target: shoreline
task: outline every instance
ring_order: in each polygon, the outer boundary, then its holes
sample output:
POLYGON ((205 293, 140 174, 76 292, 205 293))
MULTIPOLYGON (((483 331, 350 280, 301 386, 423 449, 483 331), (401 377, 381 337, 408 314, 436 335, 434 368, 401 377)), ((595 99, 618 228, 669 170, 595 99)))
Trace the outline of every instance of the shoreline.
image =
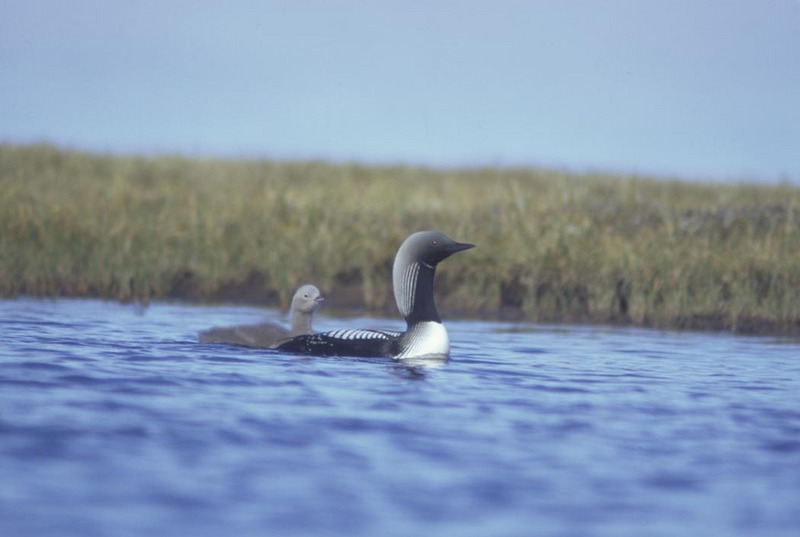
MULTIPOLYGON (((739 319, 735 328, 720 315, 700 314, 691 317, 676 319, 671 323, 663 324, 653 323, 647 319, 637 320, 619 315, 562 315, 532 319, 521 309, 512 305, 506 305, 496 309, 473 310, 444 307, 439 308, 443 323, 469 320, 495 322, 503 322, 557 326, 573 326, 629 328, 676 332, 688 332, 743 336, 790 338, 800 338, 800 321, 791 324, 753 317, 739 319)), ((288 307, 278 297, 278 291, 262 288, 254 289, 252 284, 236 285, 229 284, 216 293, 205 295, 190 291, 185 288, 161 296, 144 299, 125 299, 93 293, 83 294, 34 295, 1 296, 0 300, 30 299, 43 300, 73 299, 99 300, 127 304, 138 303, 146 308, 153 302, 174 302, 198 305, 225 305, 255 307, 288 311, 288 307)), ((401 320, 393 302, 382 307, 370 307, 361 296, 360 285, 344 284, 322 293, 325 299, 323 314, 374 317, 401 320)), ((438 296, 443 304, 448 304, 448 296, 438 296)))

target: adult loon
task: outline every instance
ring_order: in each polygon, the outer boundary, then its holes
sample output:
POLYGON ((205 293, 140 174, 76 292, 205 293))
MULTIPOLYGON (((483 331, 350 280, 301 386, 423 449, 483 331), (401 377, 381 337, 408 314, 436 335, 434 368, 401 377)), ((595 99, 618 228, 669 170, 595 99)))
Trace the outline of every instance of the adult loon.
POLYGON ((268 348, 275 348, 283 341, 289 338, 303 334, 313 334, 312 317, 323 298, 318 288, 313 285, 303 285, 295 293, 292 300, 290 311, 290 318, 291 328, 287 329, 275 323, 264 323, 252 325, 244 325, 228 327, 216 327, 200 332, 198 340, 202 343, 226 343, 251 347, 268 348))
POLYGON ((400 247, 395 257, 393 269, 393 288, 397 307, 407 323, 407 330, 403 332, 376 330, 341 329, 323 333, 297 336, 278 346, 276 350, 309 355, 329 355, 371 357, 388 357, 399 359, 430 357, 446 357, 449 353, 449 338, 438 314, 434 300, 434 278, 437 264, 454 253, 474 247, 472 244, 456 242, 438 231, 420 231, 409 236, 400 247))

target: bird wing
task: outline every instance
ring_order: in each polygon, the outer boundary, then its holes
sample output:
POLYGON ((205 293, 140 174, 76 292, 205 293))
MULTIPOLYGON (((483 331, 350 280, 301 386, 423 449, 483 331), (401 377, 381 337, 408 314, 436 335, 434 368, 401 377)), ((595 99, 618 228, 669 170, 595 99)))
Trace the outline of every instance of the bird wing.
POLYGON ((301 335, 287 340, 276 348, 281 351, 308 355, 331 356, 380 357, 389 356, 389 350, 392 342, 398 338, 402 333, 390 331, 359 329, 340 329, 327 332, 308 335, 301 335))

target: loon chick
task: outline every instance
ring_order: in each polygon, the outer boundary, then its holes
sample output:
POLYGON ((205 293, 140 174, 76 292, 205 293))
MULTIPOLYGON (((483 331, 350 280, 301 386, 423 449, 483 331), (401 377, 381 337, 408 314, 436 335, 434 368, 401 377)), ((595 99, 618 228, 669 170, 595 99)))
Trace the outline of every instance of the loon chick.
POLYGON ((399 359, 427 357, 446 357, 449 353, 449 338, 438 314, 434 300, 434 277, 437 264, 457 252, 475 247, 471 244, 457 242, 437 231, 422 231, 410 235, 399 248, 394 261, 393 272, 393 289, 398 309, 408 325, 405 332, 341 329, 328 332, 294 337, 278 346, 277 350, 301 354, 325 356, 329 355, 371 357, 389 357, 399 359))
POLYGON ((275 348, 282 342, 293 337, 304 334, 312 334, 312 317, 314 312, 319 306, 323 298, 318 288, 311 284, 301 286, 295 293, 293 297, 290 310, 291 328, 287 329, 275 323, 266 323, 228 327, 216 327, 199 333, 199 343, 223 343, 262 348, 275 348))

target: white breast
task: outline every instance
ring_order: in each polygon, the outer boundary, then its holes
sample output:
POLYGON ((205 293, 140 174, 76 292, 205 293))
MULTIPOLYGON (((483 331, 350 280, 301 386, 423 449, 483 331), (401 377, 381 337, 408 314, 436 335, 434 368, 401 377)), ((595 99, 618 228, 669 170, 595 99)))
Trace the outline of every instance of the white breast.
POLYGON ((449 338, 446 330, 442 324, 437 322, 430 321, 420 323, 416 325, 409 330, 404 338, 404 348, 395 358, 401 359, 431 356, 445 356, 449 354, 449 338))

